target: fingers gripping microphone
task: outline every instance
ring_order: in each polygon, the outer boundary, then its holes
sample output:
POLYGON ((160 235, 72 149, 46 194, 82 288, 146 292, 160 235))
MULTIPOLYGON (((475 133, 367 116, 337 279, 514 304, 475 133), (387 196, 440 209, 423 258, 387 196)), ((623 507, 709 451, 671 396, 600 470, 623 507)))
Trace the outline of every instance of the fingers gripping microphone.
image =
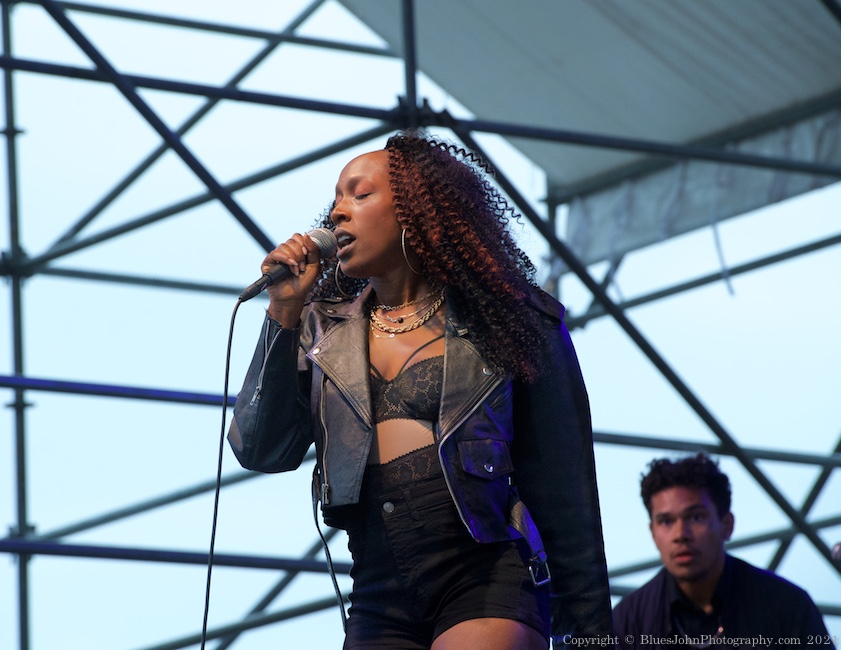
MULTIPOLYGON (((286 264, 275 264, 258 280, 247 287, 238 298, 240 302, 246 301, 257 295, 278 280, 289 277, 292 273, 286 264)), ((337 240, 333 232, 325 228, 318 228, 306 233, 316 245, 322 259, 332 257, 336 254, 338 245, 337 240)))

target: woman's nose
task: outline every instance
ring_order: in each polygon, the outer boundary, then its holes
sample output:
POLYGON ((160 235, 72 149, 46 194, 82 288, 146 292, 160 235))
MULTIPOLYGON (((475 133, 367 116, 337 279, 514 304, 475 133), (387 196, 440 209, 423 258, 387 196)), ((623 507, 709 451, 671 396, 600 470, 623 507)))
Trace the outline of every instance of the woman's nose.
POLYGON ((337 225, 342 222, 347 220, 347 213, 342 207, 342 203, 336 203, 332 209, 330 213, 330 219, 333 224, 337 225))

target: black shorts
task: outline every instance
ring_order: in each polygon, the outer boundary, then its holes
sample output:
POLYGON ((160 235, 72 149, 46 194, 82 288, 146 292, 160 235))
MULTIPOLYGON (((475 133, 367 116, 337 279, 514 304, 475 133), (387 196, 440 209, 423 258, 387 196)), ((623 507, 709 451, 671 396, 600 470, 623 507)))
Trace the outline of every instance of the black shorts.
POLYGON ((535 587, 528 571, 528 547, 522 539, 492 543, 478 543, 470 536, 453 503, 438 461, 436 447, 430 446, 381 466, 367 468, 358 511, 348 517, 349 546, 353 557, 351 602, 344 650, 367 648, 428 649, 435 638, 450 627, 470 619, 490 617, 516 620, 533 627, 549 639, 549 586, 535 587))

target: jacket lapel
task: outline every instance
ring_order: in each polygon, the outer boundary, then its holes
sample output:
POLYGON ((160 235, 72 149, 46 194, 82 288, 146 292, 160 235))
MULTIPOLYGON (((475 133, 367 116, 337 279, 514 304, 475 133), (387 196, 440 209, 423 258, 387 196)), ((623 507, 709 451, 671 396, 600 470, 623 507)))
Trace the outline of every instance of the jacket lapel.
POLYGON ((467 330, 459 325, 454 318, 448 318, 445 340, 444 377, 439 415, 439 439, 443 440, 449 435, 468 417, 473 413, 487 395, 503 381, 505 375, 493 369, 483 360, 475 346, 465 337, 467 330))
POLYGON ((313 341, 313 345, 307 354, 308 358, 322 370, 327 377, 331 380, 366 426, 372 427, 373 421, 368 376, 370 372, 368 358, 368 322, 364 315, 363 306, 370 290, 366 289, 359 297, 352 302, 319 308, 327 317, 336 322, 333 326, 325 328, 324 332, 313 341))

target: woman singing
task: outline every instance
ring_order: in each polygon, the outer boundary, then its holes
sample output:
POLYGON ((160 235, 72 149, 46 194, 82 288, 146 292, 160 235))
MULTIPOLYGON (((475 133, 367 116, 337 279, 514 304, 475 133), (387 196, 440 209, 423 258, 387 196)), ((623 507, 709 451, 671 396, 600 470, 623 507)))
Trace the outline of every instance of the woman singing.
POLYGON ((573 346, 563 322, 563 307, 534 284, 534 266, 513 241, 507 223, 517 215, 489 181, 487 166, 470 151, 413 131, 391 136, 384 149, 353 158, 340 173, 333 204, 321 225, 333 230, 338 242, 337 259, 322 260, 309 236, 297 234, 267 255, 262 268, 284 263, 293 275, 270 286, 266 322, 235 409, 229 439, 240 464, 256 471, 277 472, 296 469, 313 442, 317 453, 315 491, 326 523, 347 530, 353 560, 351 601, 344 649, 545 650, 550 636, 557 647, 612 633, 588 400, 573 346))

